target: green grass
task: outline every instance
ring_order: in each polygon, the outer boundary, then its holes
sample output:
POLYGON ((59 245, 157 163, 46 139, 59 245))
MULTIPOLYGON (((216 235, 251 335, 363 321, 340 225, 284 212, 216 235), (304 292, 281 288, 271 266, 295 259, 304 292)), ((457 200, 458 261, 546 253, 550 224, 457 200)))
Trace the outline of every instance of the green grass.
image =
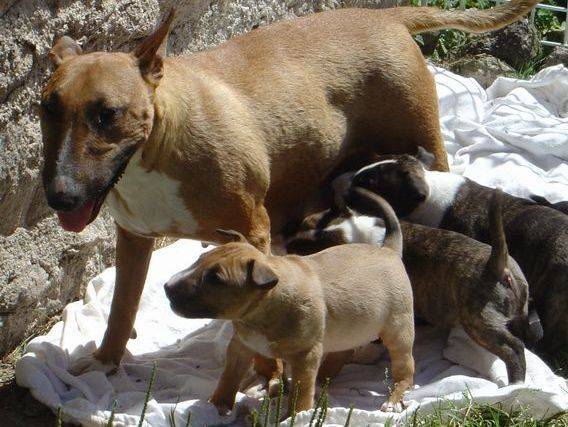
MULTIPOLYGON (((536 419, 526 411, 522 410, 510 413, 502 409, 499 404, 491 405, 479 405, 469 399, 466 405, 457 405, 449 401, 442 401, 433 410, 422 414, 419 408, 405 424, 409 427, 506 427, 518 426, 529 427, 561 426, 568 427, 568 412, 550 418, 542 419, 536 419)), ((253 409, 247 420, 252 427, 262 427, 276 426, 280 420, 284 389, 283 384, 279 383, 279 395, 274 399, 266 398, 262 401, 259 410, 253 409), (270 409, 275 402, 275 412, 273 417, 270 409)), ((328 408, 328 396, 329 378, 324 384, 318 397, 309 423, 309 427, 322 427, 326 419, 328 408)), ((568 348, 551 357, 543 356, 557 374, 565 376, 568 371, 568 348)), ((140 419, 139 426, 143 425, 144 418, 157 372, 157 364, 154 363, 144 401, 140 419)), ((299 385, 295 384, 292 396, 292 407, 290 415, 290 427, 295 426, 296 408, 299 385)), ((113 404, 107 427, 112 427, 116 408, 119 403, 115 400, 113 404)), ((63 413, 61 407, 57 408, 56 427, 62 426, 63 413)), ((354 408, 351 404, 344 426, 350 426, 352 414, 354 408)), ((169 423, 171 427, 176 427, 174 415, 177 402, 170 414, 169 423)), ((192 413, 188 411, 185 427, 189 427, 192 413)), ((385 424, 392 425, 392 421, 385 424)))
MULTIPOLYGON (((467 46, 471 40, 470 34, 457 30, 450 29, 440 31, 437 43, 431 57, 435 61, 444 63, 455 60, 467 46)), ((541 38, 546 39, 547 35, 553 31, 562 30, 566 24, 561 22, 562 13, 541 9, 537 9, 535 15, 534 24, 541 38)), ((542 52, 539 56, 515 67, 515 77, 522 79, 527 79, 537 73, 544 63, 545 56, 542 52)), ((460 0, 430 0, 428 5, 446 9, 456 9, 460 7, 460 0)), ((496 2, 488 0, 466 0, 466 8, 486 9, 494 6, 496 2)), ((565 0, 543 0, 542 4, 559 5, 557 6, 566 5, 565 0)), ((421 34, 414 37, 418 44, 423 45, 424 43, 421 34)), ((411 0, 411 5, 416 6, 421 6, 421 0, 411 0)))

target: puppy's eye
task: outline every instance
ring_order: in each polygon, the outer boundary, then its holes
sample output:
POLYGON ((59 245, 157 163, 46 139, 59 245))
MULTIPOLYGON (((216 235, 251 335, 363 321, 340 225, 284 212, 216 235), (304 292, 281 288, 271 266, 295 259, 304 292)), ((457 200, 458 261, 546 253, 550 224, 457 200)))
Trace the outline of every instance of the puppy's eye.
POLYGON ((118 116, 119 112, 118 108, 102 108, 99 112, 96 118, 96 123, 98 127, 103 128, 107 128, 111 126, 115 121, 118 116))
POLYGON ((203 278, 203 282, 212 285, 222 285, 224 281, 220 278, 218 270, 214 269, 210 270, 209 270, 204 274, 203 278))

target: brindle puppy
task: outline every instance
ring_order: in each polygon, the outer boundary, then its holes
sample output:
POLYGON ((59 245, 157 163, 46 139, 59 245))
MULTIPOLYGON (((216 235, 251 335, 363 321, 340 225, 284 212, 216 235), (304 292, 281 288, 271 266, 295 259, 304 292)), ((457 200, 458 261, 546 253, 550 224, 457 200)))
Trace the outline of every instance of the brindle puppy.
POLYGON ((530 198, 537 203, 541 205, 549 207, 557 210, 567 215, 568 215, 568 201, 563 201, 555 203, 551 203, 544 197, 536 195, 531 195, 530 198))
MULTIPOLYGON (((352 179, 353 185, 361 186, 379 194, 389 201, 399 216, 412 222, 459 232, 482 242, 490 242, 490 222, 487 216, 488 207, 496 190, 486 187, 459 175, 431 171, 415 157, 405 155, 386 158, 355 173, 352 179)), ((511 256, 519 263, 529 283, 530 293, 544 330, 544 337, 540 345, 550 352, 568 344, 568 248, 568 216, 558 211, 526 199, 503 194, 503 223, 511 256)))
MULTIPOLYGON (((489 219, 491 231, 492 247, 457 233, 404 222, 401 223, 403 235, 403 261, 409 275, 414 293, 415 313, 431 324, 448 328, 459 323, 478 344, 500 357, 506 363, 509 383, 524 382, 526 368, 523 340, 527 339, 528 325, 527 313, 528 299, 528 285, 519 266, 507 253, 507 248, 501 220, 501 193, 496 193, 490 207, 489 219)), ((300 230, 286 245, 290 253, 309 254, 337 244, 350 243, 381 243, 384 235, 382 220, 376 217, 382 212, 376 195, 360 188, 352 188, 346 196, 348 207, 331 209, 339 214, 331 218, 328 210, 305 219, 300 230)))

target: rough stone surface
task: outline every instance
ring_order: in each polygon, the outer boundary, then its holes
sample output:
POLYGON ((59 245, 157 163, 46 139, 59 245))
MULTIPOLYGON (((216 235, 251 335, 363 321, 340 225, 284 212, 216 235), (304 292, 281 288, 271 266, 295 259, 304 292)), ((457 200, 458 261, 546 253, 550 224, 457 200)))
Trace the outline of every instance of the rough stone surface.
POLYGON ((523 19, 508 26, 501 30, 471 37, 470 43, 464 49, 465 53, 473 55, 480 54, 488 54, 504 61, 512 67, 519 67, 531 60, 537 57, 541 50, 540 38, 536 29, 527 19, 523 19))
POLYGON ((474 78, 483 88, 489 87, 498 76, 515 76, 515 70, 503 61, 487 54, 473 56, 467 56, 444 65, 449 70, 459 75, 466 77, 474 78))
POLYGON ((103 215, 80 235, 63 232, 45 202, 40 176, 41 160, 41 139, 38 115, 40 91, 52 70, 47 55, 54 39, 66 34, 78 40, 85 51, 104 50, 128 51, 139 42, 173 6, 178 12, 169 41, 169 51, 174 54, 191 53, 216 45, 233 36, 274 21, 333 8, 353 6, 370 7, 392 6, 397 0, 153 0, 0 0, 0 346, 0 355, 11 349, 47 318, 60 310, 65 303, 80 296, 87 280, 113 261, 114 229, 109 215, 103 215))
POLYGON ((568 47, 560 46, 556 46, 552 51, 547 57, 543 63, 543 67, 547 67, 555 65, 562 64, 568 68, 568 47))

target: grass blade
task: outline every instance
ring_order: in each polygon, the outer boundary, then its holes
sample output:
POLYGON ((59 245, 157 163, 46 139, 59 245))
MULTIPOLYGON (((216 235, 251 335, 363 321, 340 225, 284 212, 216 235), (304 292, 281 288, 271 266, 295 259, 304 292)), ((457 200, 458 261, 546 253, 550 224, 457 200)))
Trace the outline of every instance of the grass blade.
POLYGON ((60 405, 57 409, 56 417, 56 421, 55 426, 58 427, 62 427, 62 409, 60 405))
POLYGON ((154 361, 150 379, 143 406, 138 427, 142 427, 147 407, 147 405, 151 395, 151 390, 153 386, 156 377, 157 369, 157 363, 154 361))
POLYGON ((118 406, 118 401, 115 399, 112 404, 111 409, 111 413, 109 419, 107 423, 107 427, 112 427, 113 425, 115 414, 116 410, 118 406))
POLYGON ((284 392, 284 385, 282 379, 279 382, 279 388, 278 392, 276 410, 275 422, 276 426, 280 421, 281 413, 281 408, 282 400, 284 392))
POLYGON ((291 420, 290 421, 290 427, 293 427, 295 422, 296 412, 296 408, 299 391, 300 384, 301 383, 297 382, 294 386, 294 391, 292 397, 292 402, 290 406, 291 413, 290 416, 291 420))
POLYGON ((344 427, 349 427, 351 419, 352 413, 353 413, 354 405, 350 403, 349 410, 346 421, 344 425, 344 427))
POLYGON ((190 427, 191 425, 191 412, 192 411, 188 410, 188 414, 186 422, 185 427, 190 427))
POLYGON ((264 415, 265 414, 263 427, 269 427, 270 421, 271 398, 266 397, 263 402, 263 407, 265 402, 266 402, 264 415))

